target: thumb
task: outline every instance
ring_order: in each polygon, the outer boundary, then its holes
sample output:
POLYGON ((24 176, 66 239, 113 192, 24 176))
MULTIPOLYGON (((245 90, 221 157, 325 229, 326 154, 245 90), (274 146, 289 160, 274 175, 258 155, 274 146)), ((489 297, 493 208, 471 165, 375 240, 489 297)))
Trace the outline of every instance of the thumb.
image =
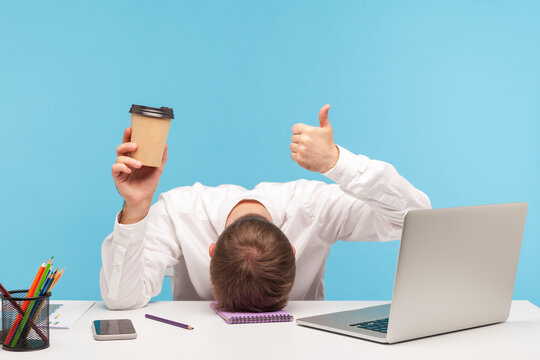
POLYGON ((322 128, 331 127, 329 119, 328 114, 330 107, 330 105, 326 104, 328 105, 323 106, 320 111, 319 114, 320 127, 322 128))

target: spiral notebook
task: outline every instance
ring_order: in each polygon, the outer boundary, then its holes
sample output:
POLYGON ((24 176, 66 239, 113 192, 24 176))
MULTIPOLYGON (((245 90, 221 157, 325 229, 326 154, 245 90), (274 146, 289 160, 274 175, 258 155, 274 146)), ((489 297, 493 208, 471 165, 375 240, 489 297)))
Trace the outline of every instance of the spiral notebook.
POLYGON ((213 310, 228 324, 242 324, 255 323, 278 322, 290 322, 294 320, 293 315, 287 312, 282 310, 273 312, 249 313, 237 312, 231 312, 221 311, 216 309, 216 303, 214 300, 210 305, 213 310))

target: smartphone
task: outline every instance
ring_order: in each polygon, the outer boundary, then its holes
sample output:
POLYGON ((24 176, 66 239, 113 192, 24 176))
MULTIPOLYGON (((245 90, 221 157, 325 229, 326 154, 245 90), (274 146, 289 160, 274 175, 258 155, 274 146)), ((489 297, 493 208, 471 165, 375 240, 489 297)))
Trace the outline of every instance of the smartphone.
POLYGON ((132 323, 130 319, 113 319, 111 320, 97 320, 93 321, 92 326, 94 337, 97 340, 116 340, 135 339, 137 335, 132 323))

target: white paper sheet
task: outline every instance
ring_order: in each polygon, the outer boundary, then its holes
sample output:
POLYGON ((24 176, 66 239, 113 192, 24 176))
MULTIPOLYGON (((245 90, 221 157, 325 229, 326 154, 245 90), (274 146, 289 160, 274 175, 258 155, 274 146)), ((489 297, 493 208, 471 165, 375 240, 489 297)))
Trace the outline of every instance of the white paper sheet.
POLYGON ((57 300, 51 300, 49 306, 49 320, 50 328, 68 329, 95 303, 91 301, 57 300))

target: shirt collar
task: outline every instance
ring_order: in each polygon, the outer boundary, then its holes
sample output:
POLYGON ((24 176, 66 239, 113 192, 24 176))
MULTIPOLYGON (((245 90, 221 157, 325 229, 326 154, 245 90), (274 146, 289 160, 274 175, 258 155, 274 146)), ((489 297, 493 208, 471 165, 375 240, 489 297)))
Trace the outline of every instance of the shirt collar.
POLYGON ((273 223, 280 228, 283 224, 285 216, 282 212, 277 212, 275 204, 270 197, 259 193, 255 189, 251 191, 247 190, 230 198, 225 201, 219 210, 216 222, 216 232, 220 235, 224 231, 227 217, 232 209, 242 200, 255 200, 261 203, 269 211, 273 223))

